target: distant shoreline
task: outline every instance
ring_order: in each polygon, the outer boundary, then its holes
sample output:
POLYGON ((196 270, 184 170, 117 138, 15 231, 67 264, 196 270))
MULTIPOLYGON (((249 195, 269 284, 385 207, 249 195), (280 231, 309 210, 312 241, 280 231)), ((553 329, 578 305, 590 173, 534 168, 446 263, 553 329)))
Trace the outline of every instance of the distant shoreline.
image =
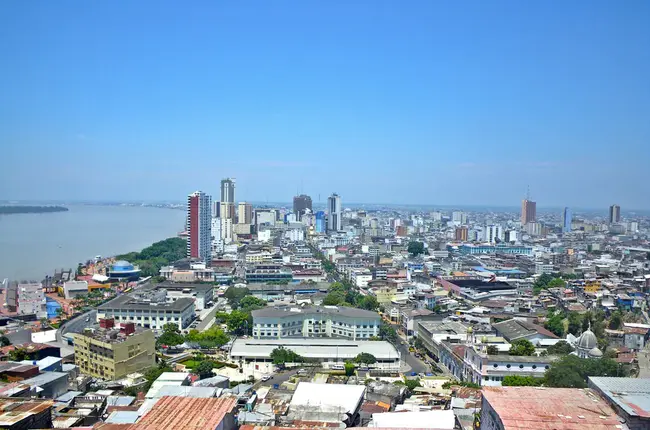
POLYGON ((62 212, 69 211, 68 207, 58 206, 0 206, 0 215, 24 214, 39 213, 43 213, 62 212))

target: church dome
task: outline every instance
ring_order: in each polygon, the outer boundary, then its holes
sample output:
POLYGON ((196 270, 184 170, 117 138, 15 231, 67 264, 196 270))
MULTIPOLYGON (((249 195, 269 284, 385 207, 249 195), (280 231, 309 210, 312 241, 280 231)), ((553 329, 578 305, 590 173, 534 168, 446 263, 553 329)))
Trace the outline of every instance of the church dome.
POLYGON ((592 348, 588 353, 589 356, 593 358, 601 358, 603 355, 602 351, 599 348, 595 347, 596 348, 592 348))
POLYGON ((589 329, 588 329, 578 338, 577 347, 588 351, 593 349, 597 347, 597 339, 594 333, 589 329))

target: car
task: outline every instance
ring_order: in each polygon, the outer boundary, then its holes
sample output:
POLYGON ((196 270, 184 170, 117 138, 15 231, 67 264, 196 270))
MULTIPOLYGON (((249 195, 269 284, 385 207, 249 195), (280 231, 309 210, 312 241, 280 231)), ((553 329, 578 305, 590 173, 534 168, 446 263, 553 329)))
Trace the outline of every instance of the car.
POLYGON ((297 371, 298 376, 299 375, 303 375, 307 373, 306 369, 302 368, 297 371))
POLYGON ((271 375, 265 375, 261 378, 262 379, 260 380, 264 382, 269 380, 273 378, 273 376, 271 375))

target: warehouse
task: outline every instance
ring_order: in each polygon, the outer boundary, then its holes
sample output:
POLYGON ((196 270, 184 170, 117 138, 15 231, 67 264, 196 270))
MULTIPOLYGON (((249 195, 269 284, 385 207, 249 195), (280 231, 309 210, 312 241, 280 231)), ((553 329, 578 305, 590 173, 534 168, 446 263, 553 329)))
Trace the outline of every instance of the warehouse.
POLYGON ((245 365, 253 365, 256 370, 262 370, 262 367, 272 368, 271 352, 276 348, 281 347, 291 350, 302 357, 318 361, 326 368, 337 369, 343 369, 344 362, 353 360, 357 355, 363 352, 373 355, 378 361, 369 367, 389 371, 398 371, 400 366, 400 354, 393 345, 385 341, 361 341, 333 338, 297 338, 275 339, 240 339, 234 342, 230 352, 230 358, 245 365))

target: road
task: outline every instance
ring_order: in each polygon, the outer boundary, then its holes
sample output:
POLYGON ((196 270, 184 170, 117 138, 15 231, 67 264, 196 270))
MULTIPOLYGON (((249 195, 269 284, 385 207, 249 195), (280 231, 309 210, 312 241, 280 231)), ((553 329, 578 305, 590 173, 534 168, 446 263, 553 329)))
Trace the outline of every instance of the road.
POLYGON ((409 352, 409 345, 400 337, 398 337, 398 341, 396 347, 399 351, 402 359, 410 369, 409 372, 423 373, 427 373, 431 372, 430 367, 425 363, 417 358, 409 352))
POLYGON ((211 326, 214 319, 215 315, 222 307, 226 303, 225 299, 219 299, 210 311, 197 326, 197 331, 203 331, 211 326))
POLYGON ((254 388, 258 388, 262 386, 271 386, 276 384, 280 385, 288 380, 292 377, 296 375, 298 368, 294 369, 288 370, 272 374, 273 378, 267 381, 258 381, 254 384, 254 388))

